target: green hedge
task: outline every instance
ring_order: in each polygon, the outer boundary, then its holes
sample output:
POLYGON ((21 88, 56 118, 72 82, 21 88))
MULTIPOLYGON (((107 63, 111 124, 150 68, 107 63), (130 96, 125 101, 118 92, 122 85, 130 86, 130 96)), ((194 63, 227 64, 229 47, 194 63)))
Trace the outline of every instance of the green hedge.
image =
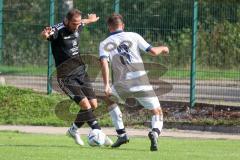
MULTIPOLYGON (((74 120, 75 116, 79 109, 79 107, 73 103, 70 108, 70 112, 72 113, 72 116, 66 118, 66 120, 63 120, 56 116, 55 109, 56 111, 56 105, 60 102, 68 99, 68 97, 58 94, 47 95, 43 93, 38 93, 31 90, 25 89, 20 89, 12 87, 6 86, 2 86, 0 89, 0 124, 12 124, 35 125, 44 125, 63 126, 67 126, 74 120)), ((101 125, 108 126, 111 124, 107 111, 106 107, 100 104, 98 110, 97 108, 96 113, 100 119, 101 125)))
MULTIPOLYGON (((58 94, 47 95, 43 93, 38 93, 31 90, 25 89, 20 89, 12 87, 4 86, 0 86, 0 124, 8 124, 31 125, 41 125, 64 126, 69 126, 74 119, 79 108, 75 103, 71 103, 70 109, 67 106, 68 102, 72 102, 68 97, 58 94), (55 106, 61 102, 67 105, 64 105, 60 108, 55 106), (55 112, 59 110, 61 115, 65 115, 64 120, 59 117, 59 112, 55 112), (65 108, 69 109, 67 113, 65 108)), ((163 106, 165 124, 170 123, 182 124, 205 125, 226 125, 235 126, 240 125, 239 119, 224 119, 220 117, 219 119, 213 119, 204 117, 189 119, 179 119, 173 116, 169 116, 168 109, 163 106)), ((126 126, 144 127, 144 124, 151 119, 151 112, 147 110, 136 107, 121 107, 123 114, 124 122, 126 126)), ((98 108, 94 112, 98 118, 101 126, 112 126, 112 123, 110 119, 106 105, 100 101, 98 108)), ((180 107, 175 105, 176 110, 180 107)))
POLYGON ((65 123, 57 118, 53 113, 54 113, 54 108, 55 104, 63 98, 62 96, 58 95, 54 95, 48 96, 40 93, 36 93, 30 90, 20 89, 15 88, 11 87, 1 87, 0 90, 0 123, 7 124, 20 124, 43 125, 64 125, 65 123))

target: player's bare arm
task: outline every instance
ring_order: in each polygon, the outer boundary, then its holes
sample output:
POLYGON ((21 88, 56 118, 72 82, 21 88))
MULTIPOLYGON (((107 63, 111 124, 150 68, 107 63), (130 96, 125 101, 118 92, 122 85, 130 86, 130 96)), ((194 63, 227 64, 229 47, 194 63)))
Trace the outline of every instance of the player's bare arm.
POLYGON ((50 27, 45 27, 43 31, 42 30, 41 35, 44 39, 48 39, 52 33, 52 28, 50 27))
POLYGON ((100 64, 101 62, 102 75, 104 83, 104 92, 106 96, 110 96, 111 94, 111 90, 109 82, 109 70, 108 61, 105 59, 101 59, 100 64))
POLYGON ((99 19, 100 18, 95 15, 97 14, 88 14, 88 18, 86 19, 82 19, 82 23, 87 24, 93 23, 98 21, 99 19))
POLYGON ((169 53, 169 48, 166 46, 160 46, 156 47, 152 47, 149 51, 150 52, 152 56, 156 56, 160 54, 164 55, 168 55, 169 53))

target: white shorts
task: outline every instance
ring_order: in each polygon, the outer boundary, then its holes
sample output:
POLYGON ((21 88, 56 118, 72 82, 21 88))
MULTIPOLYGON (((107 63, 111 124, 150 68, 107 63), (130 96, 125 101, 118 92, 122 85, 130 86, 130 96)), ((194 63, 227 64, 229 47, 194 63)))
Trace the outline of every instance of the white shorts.
MULTIPOLYGON (((115 88, 114 86, 111 87, 112 91, 112 94, 111 99, 116 102, 123 104, 125 104, 126 99, 129 98, 134 98, 145 108, 151 110, 158 108, 160 108, 160 105, 158 97, 155 94, 147 97, 136 97, 135 95, 136 93, 138 94, 140 93, 144 95, 145 92, 147 93, 146 91, 142 90, 139 92, 133 92, 128 90, 130 89, 125 89, 121 90, 121 93, 118 93, 115 88)), ((146 87, 144 88, 148 88, 147 91, 153 91, 152 85, 151 87, 151 90, 149 90, 150 87, 146 87)))
POLYGON ((137 101, 143 106, 144 106, 144 108, 151 110, 158 108, 160 108, 160 105, 159 100, 157 96, 153 97, 146 97, 136 98, 137 101))

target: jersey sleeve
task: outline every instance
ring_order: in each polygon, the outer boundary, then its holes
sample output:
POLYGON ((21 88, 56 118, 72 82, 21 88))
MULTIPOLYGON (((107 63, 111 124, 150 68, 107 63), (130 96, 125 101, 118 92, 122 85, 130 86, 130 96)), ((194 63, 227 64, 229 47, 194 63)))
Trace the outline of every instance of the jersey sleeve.
POLYGON ((50 28, 52 29, 52 30, 48 39, 50 41, 55 41, 53 40, 57 39, 58 35, 58 31, 57 27, 54 26, 50 28))
POLYGON ((105 58, 109 61, 109 52, 105 50, 104 44, 102 43, 100 43, 99 48, 99 59, 101 60, 105 58))
POLYGON ((85 25, 86 24, 82 23, 81 24, 78 28, 78 32, 81 32, 83 29, 85 25))
POLYGON ((136 34, 138 41, 138 47, 143 51, 144 51, 148 52, 152 47, 149 43, 145 41, 143 37, 138 34, 136 34))

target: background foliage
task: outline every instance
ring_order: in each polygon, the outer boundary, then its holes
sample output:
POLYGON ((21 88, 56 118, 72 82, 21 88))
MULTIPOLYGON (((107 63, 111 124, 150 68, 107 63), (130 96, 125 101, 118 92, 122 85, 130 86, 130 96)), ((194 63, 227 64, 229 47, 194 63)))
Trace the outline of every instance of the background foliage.
MULTIPOLYGON (((170 47, 171 55, 168 62, 164 62, 161 57, 157 60, 166 63, 172 62, 169 65, 173 67, 179 67, 188 68, 190 64, 192 20, 192 0, 152 0, 151 2, 144 0, 130 0, 128 1, 120 1, 120 13, 124 15, 126 26, 126 30, 137 32, 154 45, 165 44, 170 47)), ((200 67, 207 68, 232 69, 239 69, 240 53, 240 48, 239 44, 240 38, 240 1, 234 0, 199 0, 199 21, 198 26, 199 30, 198 35, 197 63, 200 67)), ((26 0, 22 1, 18 0, 5 0, 3 11, 3 38, 4 42, 3 55, 4 65, 20 66, 33 65, 41 66, 47 64, 47 43, 40 38, 40 33, 44 26, 48 26, 49 8, 49 0, 43 0, 36 1, 26 0)), ((82 10, 85 16, 89 13, 95 12, 100 17, 100 21, 95 24, 86 27, 82 35, 81 47, 80 52, 97 54, 99 42, 104 39, 108 35, 105 23, 107 16, 114 12, 114 0, 106 0, 92 1, 82 0, 80 1, 74 0, 74 6, 82 10)), ((62 22, 62 18, 58 16, 58 0, 56 0, 56 6, 55 23, 62 22)), ((151 61, 151 56, 147 58, 151 61)))

